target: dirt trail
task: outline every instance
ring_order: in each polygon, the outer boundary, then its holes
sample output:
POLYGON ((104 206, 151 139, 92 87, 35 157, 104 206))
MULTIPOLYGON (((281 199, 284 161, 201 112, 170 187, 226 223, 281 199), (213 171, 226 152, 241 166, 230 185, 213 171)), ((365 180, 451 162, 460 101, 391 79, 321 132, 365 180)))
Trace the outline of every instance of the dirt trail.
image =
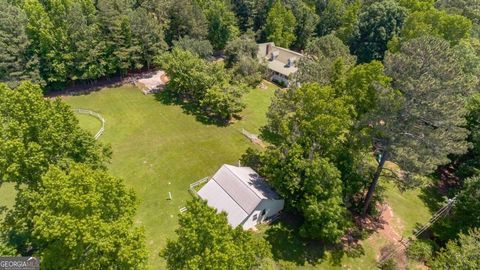
MULTIPOLYGON (((379 250, 377 256, 378 260, 382 254, 388 253, 390 249, 395 249, 403 245, 401 241, 404 240, 401 234, 402 222, 399 218, 395 216, 393 210, 388 204, 384 204, 379 207, 381 210, 380 220, 381 218, 383 225, 378 231, 379 236, 387 241, 387 245, 379 250)), ((406 248, 400 248, 392 257, 397 263, 397 269, 406 269, 407 263, 406 248)))

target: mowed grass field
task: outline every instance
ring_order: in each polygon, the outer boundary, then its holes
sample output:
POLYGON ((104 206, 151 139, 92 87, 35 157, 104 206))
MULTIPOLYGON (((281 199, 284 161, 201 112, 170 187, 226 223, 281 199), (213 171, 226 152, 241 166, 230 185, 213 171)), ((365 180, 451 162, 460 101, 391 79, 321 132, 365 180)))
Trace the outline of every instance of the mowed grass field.
MULTIPOLYGON (((146 240, 150 255, 149 265, 151 269, 165 269, 165 262, 158 255, 168 238, 174 238, 179 210, 191 197, 187 190, 190 183, 212 174, 224 163, 236 164, 241 156, 248 147, 255 146, 241 134, 242 127, 255 134, 266 122, 265 115, 276 87, 266 82, 267 89, 256 89, 245 96, 247 107, 242 113, 242 119, 226 127, 202 124, 196 120, 195 116, 186 114, 180 106, 163 104, 152 95, 143 95, 135 86, 127 85, 117 88, 109 88, 86 95, 64 97, 64 100, 74 108, 89 109, 100 113, 106 119, 106 130, 100 141, 111 145, 113 152, 112 162, 109 166, 114 175, 123 178, 127 186, 136 192, 138 199, 136 223, 145 227, 146 240), (168 192, 172 192, 173 200, 168 200, 168 192)), ((286 269, 376 269, 376 258, 381 247, 387 243, 387 239, 376 233, 362 243, 364 254, 355 258, 345 256, 336 263, 332 263, 335 255, 328 252, 323 256, 317 257, 318 247, 309 247, 294 233, 280 224, 261 228, 258 237, 265 236, 270 240, 276 260, 286 269), (272 238, 265 234, 266 230, 279 231, 272 238)), ((393 225, 401 235, 410 236, 415 226, 428 220, 431 214, 421 197, 420 190, 401 192, 392 184, 382 180, 381 184, 385 189, 385 200, 391 207, 395 217, 393 225)), ((13 205, 15 193, 12 184, 6 183, 0 189, 0 205, 9 206, 13 205)), ((100 122, 94 117, 78 114, 80 125, 94 135, 100 127, 100 122)))
MULTIPOLYGON (((100 113, 106 120, 105 132, 99 141, 112 145, 113 155, 110 167, 112 174, 124 179, 126 185, 136 192, 138 199, 136 223, 144 226, 150 257, 149 263, 152 269, 165 269, 164 261, 158 255, 166 243, 167 238, 175 237, 174 231, 177 226, 177 216, 181 207, 185 206, 187 200, 191 199, 188 189, 189 184, 206 176, 212 175, 223 163, 236 164, 241 156, 248 147, 255 146, 241 134, 242 127, 255 134, 266 121, 265 115, 276 87, 266 82, 268 87, 264 89, 255 89, 245 96, 247 107, 242 114, 242 119, 226 127, 202 124, 196 120, 195 116, 186 114, 180 106, 163 104, 152 95, 145 95, 132 85, 127 85, 117 88, 110 88, 84 95, 65 97, 64 100, 74 108, 89 109, 100 113), (172 194, 173 200, 168 200, 168 191, 172 194)), ((94 134, 100 126, 97 119, 84 115, 79 115, 80 125, 94 134)))

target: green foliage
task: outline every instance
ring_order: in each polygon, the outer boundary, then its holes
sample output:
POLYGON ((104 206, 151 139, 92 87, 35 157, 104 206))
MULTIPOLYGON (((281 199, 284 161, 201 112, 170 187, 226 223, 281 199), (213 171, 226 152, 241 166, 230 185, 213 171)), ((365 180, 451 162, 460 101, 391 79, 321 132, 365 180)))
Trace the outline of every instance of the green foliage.
POLYGON ((29 51, 33 59, 38 58, 40 74, 50 88, 62 86, 68 81, 85 80, 94 80, 104 76, 120 73, 124 73, 132 69, 149 68, 153 57, 165 48, 163 28, 155 14, 144 8, 127 1, 102 0, 96 1, 89 0, 79 1, 68 0, 64 1, 50 1, 26 0, 21 6, 27 17, 26 31, 30 44, 29 51))
POLYGON ((341 39, 342 41, 347 42, 352 38, 356 27, 358 22, 358 17, 361 5, 361 1, 352 1, 352 2, 340 0, 334 0, 330 1, 327 1, 326 5, 319 14, 320 20, 317 26, 317 32, 319 36, 327 35, 333 33, 341 39))
POLYGON ((238 62, 242 56, 257 59, 257 54, 258 48, 256 43, 254 39, 248 35, 245 34, 232 40, 226 45, 224 53, 225 55, 226 66, 229 67, 238 62))
POLYGON ((392 78, 392 85, 398 92, 384 88, 379 88, 377 107, 371 114, 366 117, 365 125, 371 132, 372 144, 375 145, 376 153, 381 155, 377 172, 374 176, 367 196, 364 213, 366 213, 377 182, 386 160, 392 161, 400 167, 402 173, 393 175, 401 187, 411 187, 421 183, 421 175, 431 174, 440 165, 449 163, 449 155, 466 153, 468 144, 466 140, 468 132, 465 126, 466 106, 465 97, 471 94, 477 81, 469 74, 465 74, 462 67, 463 63, 457 58, 447 42, 441 39, 427 36, 411 40, 403 44, 398 53, 386 55, 385 62, 386 74, 392 78))
POLYGON ((214 49, 220 50, 224 49, 227 43, 231 40, 238 36, 239 31, 234 13, 230 10, 225 1, 221 0, 206 0, 202 1, 198 1, 203 11, 208 22, 208 38, 214 49))
POLYGON ((169 6, 168 14, 169 24, 166 33, 166 40, 169 44, 173 44, 173 41, 185 36, 188 36, 195 39, 206 39, 208 32, 208 23, 202 10, 196 0, 180 0, 169 6))
POLYGON ((294 81, 302 83, 307 82, 316 82, 322 85, 328 85, 334 78, 335 72, 335 65, 343 64, 347 68, 354 65, 356 60, 354 56, 350 55, 349 49, 340 39, 333 35, 327 35, 322 37, 310 40, 306 47, 305 51, 306 57, 301 58, 298 64, 298 70, 294 76, 294 81))
POLYGON ((433 10, 434 8, 435 1, 433 0, 398 0, 399 4, 404 7, 408 9, 410 12, 423 11, 433 10))
POLYGON ((471 146, 466 154, 455 158, 454 157, 453 161, 460 165, 459 166, 457 174, 461 177, 470 177, 476 174, 480 174, 480 94, 476 94, 471 97, 468 104, 467 127, 470 133, 469 132, 468 140, 471 144, 471 146))
POLYGON ((199 56, 204 59, 209 57, 212 56, 213 52, 213 48, 209 41, 207 40, 199 40, 191 38, 187 36, 184 36, 177 40, 173 41, 173 43, 174 47, 197 54, 199 56))
MULTIPOLYGON (((131 26, 132 37, 134 46, 140 46, 139 52, 148 70, 150 69, 154 57, 166 49, 167 45, 164 40, 163 27, 158 22, 154 15, 141 7, 134 10, 129 13, 129 18, 131 26)), ((137 69, 144 66, 141 64, 137 64, 137 69)))
POLYGON ((479 206, 480 208, 480 176, 477 175, 465 180, 464 185, 457 195, 457 200, 451 214, 449 216, 438 228, 435 232, 438 237, 445 241, 453 238, 457 236, 459 232, 465 231, 470 228, 480 227, 479 206))
POLYGON ((393 270, 397 269, 397 262, 392 258, 389 259, 381 263, 379 263, 378 268, 382 270, 393 270))
POLYGON ((314 83, 309 84, 305 84, 298 88, 283 92, 277 92, 267 115, 268 119, 268 123, 262 130, 262 136, 269 142, 275 145, 279 146, 285 143, 293 144, 294 143, 301 145, 307 153, 312 152, 317 152, 323 156, 327 156, 332 155, 345 140, 348 133, 349 128, 353 123, 351 119, 352 108, 346 101, 345 97, 337 98, 334 90, 330 86, 322 87, 314 83))
POLYGON ((458 239, 454 241, 453 240, 448 242, 445 248, 442 249, 427 265, 433 269, 467 269, 471 270, 480 268, 480 249, 478 248, 480 244, 480 230, 477 228, 472 228, 466 234, 461 233, 458 239))
POLYGON ((162 55, 156 59, 156 63, 164 69, 168 75, 170 79, 165 89, 169 95, 181 103, 186 103, 197 108, 201 108, 203 113, 212 118, 218 118, 224 121, 228 121, 232 115, 240 111, 244 106, 241 100, 242 94, 246 92, 241 86, 237 85, 231 84, 232 76, 224 67, 222 63, 214 62, 206 62, 193 53, 176 48, 170 52, 162 55))
POLYGON ((472 28, 472 24, 470 20, 460 15, 455 15, 449 14, 444 11, 439 11, 435 9, 430 9, 432 10, 424 11, 414 12, 409 15, 406 20, 403 28, 401 32, 401 36, 403 40, 407 40, 426 35, 432 35, 440 37, 450 42, 451 45, 459 44, 460 40, 468 38, 472 28))
POLYGON ((200 103, 204 108, 204 111, 209 114, 220 117, 222 119, 231 119, 232 116, 240 112, 245 108, 245 104, 243 103, 241 99, 243 95, 247 90, 243 87, 232 85, 215 85, 207 90, 203 98, 200 103))
POLYGON ((261 1, 249 0, 232 0, 231 3, 232 9, 237 19, 239 28, 241 32, 245 32, 254 25, 253 24, 253 23, 255 8, 256 3, 261 1))
POLYGON ((358 25, 358 29, 350 43, 350 47, 352 51, 358 58, 359 62, 368 62, 375 59, 382 60, 385 52, 387 48, 387 44, 391 38, 399 34, 404 22, 406 16, 407 10, 396 2, 391 0, 385 0, 380 2, 375 2, 370 5, 364 5, 360 12, 358 25))
POLYGON ((392 79, 385 75, 382 63, 377 61, 372 61, 372 62, 355 66, 343 74, 336 74, 334 77, 338 78, 334 83, 337 92, 341 95, 351 97, 351 102, 355 107, 356 114, 360 116, 372 110, 376 107, 377 97, 377 87, 387 87, 392 79))
POLYGON ((165 53, 159 56, 156 60, 157 65, 166 71, 169 77, 169 81, 167 85, 166 90, 179 98, 200 98, 204 91, 213 83, 205 77, 209 74, 205 74, 204 70, 206 69, 206 63, 196 55, 191 52, 179 49, 180 48, 175 48, 169 53, 165 53))
POLYGON ((289 6, 296 20, 295 33, 295 40, 292 46, 297 49, 304 49, 308 41, 315 33, 316 27, 320 17, 316 14, 314 9, 301 0, 286 0, 286 5, 289 6))
POLYGON ((408 258, 422 262, 425 262, 431 258, 433 254, 434 250, 434 242, 430 240, 417 240, 408 246, 407 250, 407 254, 408 258))
MULTIPOLYGON (((287 206, 299 212, 305 219, 301 231, 303 236, 313 238, 319 238, 329 242, 336 242, 343 233, 348 225, 347 213, 342 200, 342 182, 340 178, 340 172, 330 160, 345 141, 352 122, 351 117, 352 109, 343 98, 336 98, 334 90, 330 87, 321 87, 317 84, 304 84, 299 88, 277 93, 268 113, 268 123, 262 130, 262 137, 272 145, 266 152, 259 157, 259 171, 267 178, 286 201, 287 206)), ((249 163, 254 163, 255 159, 249 158, 249 163)))
POLYGON ((145 267, 146 255, 143 232, 132 224, 135 211, 135 198, 132 191, 127 190, 120 179, 111 176, 103 170, 95 170, 87 165, 69 163, 65 172, 59 167, 51 166, 47 173, 42 177, 40 186, 36 190, 28 189, 19 191, 14 209, 9 212, 3 225, 10 242, 16 244, 22 254, 29 254, 33 251, 35 256, 40 257, 42 268, 49 269, 141 269, 145 267))
POLYGON ((257 58, 253 58, 245 56, 241 56, 237 62, 233 65, 232 70, 234 75, 233 80, 236 82, 245 84, 251 87, 255 87, 260 84, 263 79, 266 72, 266 65, 259 62, 257 58))
POLYGON ((257 86, 261 81, 266 71, 266 67, 264 63, 260 63, 257 57, 258 48, 254 39, 246 34, 235 39, 228 43, 225 49, 226 65, 227 67, 231 67, 234 75, 234 81, 241 83, 244 83, 252 87, 257 86))
POLYGON ((249 232, 244 231, 241 227, 233 228, 228 224, 227 218, 225 213, 217 214, 215 209, 208 207, 205 201, 195 199, 187 203, 187 211, 179 216, 179 227, 176 231, 178 238, 177 240, 169 240, 165 249, 161 252, 161 256, 165 258, 169 269, 249 269, 257 269, 265 259, 271 257, 269 246, 265 240, 254 236, 249 232))
POLYGON ((436 5, 439 9, 446 10, 448 13, 461 15, 471 20, 477 27, 480 23, 480 2, 476 0, 441 0, 436 2, 436 5))
POLYGON ((31 43, 27 36, 26 32, 27 18, 25 12, 20 8, 11 4, 6 0, 1 0, 0 4, 1 8, 0 13, 0 82, 6 82, 9 86, 14 87, 18 85, 23 80, 30 79, 42 84, 38 68, 38 60, 31 50, 31 43))
POLYGON ((3 256, 17 256, 17 254, 15 248, 11 246, 2 239, 0 239, 0 254, 3 256))
POLYGON ((39 86, 31 83, 24 82, 14 90, 9 89, 6 85, 0 85, 0 115, 2 140, 0 140, 0 181, 6 181, 29 185, 32 188, 38 186, 42 174, 46 172, 51 164, 62 166, 68 161, 82 162, 97 167, 103 167, 104 162, 108 160, 110 156, 109 149, 102 146, 95 142, 91 135, 78 127, 78 122, 70 107, 63 103, 58 99, 52 100, 44 98, 39 86))
POLYGON ((264 30, 266 37, 268 41, 272 41, 278 46, 284 47, 288 48, 296 38, 294 33, 296 24, 296 20, 291 10, 287 9, 281 2, 280 0, 276 0, 276 1, 271 8, 268 13, 264 30))
POLYGON ((470 75, 463 72, 460 61, 456 58, 454 52, 445 41, 432 37, 422 37, 403 44, 399 52, 395 54, 390 54, 385 60, 386 73, 393 78, 393 88, 400 91, 403 99, 400 110, 394 114, 394 118, 384 117, 385 125, 394 139, 389 143, 399 145, 394 147, 396 154, 392 157, 393 161, 406 171, 414 171, 421 174, 431 173, 438 165, 449 163, 448 154, 464 153, 467 148, 466 137, 468 133, 465 127, 466 103, 464 97, 472 93, 475 81, 470 75), (434 149, 429 145, 437 145, 434 149))

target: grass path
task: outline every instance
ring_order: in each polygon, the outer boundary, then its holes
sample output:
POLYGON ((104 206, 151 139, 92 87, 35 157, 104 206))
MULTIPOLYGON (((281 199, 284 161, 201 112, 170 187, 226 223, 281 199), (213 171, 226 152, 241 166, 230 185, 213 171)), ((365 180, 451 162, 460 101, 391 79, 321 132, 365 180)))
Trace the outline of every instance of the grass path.
MULTIPOLYGON (((142 224, 145 228, 148 247, 150 251, 150 264, 153 269, 164 269, 164 261, 157 255, 165 245, 167 238, 174 236, 179 210, 191 197, 187 191, 188 185, 199 179, 212 174, 224 163, 236 164, 240 157, 252 143, 239 132, 243 128, 255 133, 266 121, 265 114, 274 91, 272 86, 265 90, 257 89, 249 93, 246 97, 247 109, 242 113, 243 119, 227 127, 218 127, 214 125, 205 125, 195 120, 194 116, 185 114, 179 106, 165 105, 158 101, 151 95, 146 96, 133 86, 126 85, 119 88, 106 89, 81 96, 66 97, 63 99, 73 107, 89 109, 100 113, 106 120, 105 132, 99 140, 112 145, 113 156, 110 168, 113 174, 124 179, 127 185, 136 191, 139 203, 136 220, 137 224, 142 224), (169 191, 174 196, 172 201, 167 200, 169 191)), ((80 123, 88 130, 93 125, 80 116, 80 123)))

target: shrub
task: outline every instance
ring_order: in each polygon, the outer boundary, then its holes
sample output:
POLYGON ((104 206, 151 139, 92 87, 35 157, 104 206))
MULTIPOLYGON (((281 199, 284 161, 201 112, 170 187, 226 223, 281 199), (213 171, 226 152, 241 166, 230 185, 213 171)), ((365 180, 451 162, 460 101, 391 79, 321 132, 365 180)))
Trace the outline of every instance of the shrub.
POLYGON ((417 240, 410 245, 407 250, 407 254, 408 258, 423 262, 428 260, 431 258, 434 251, 434 243, 430 240, 417 240))
POLYGON ((378 264, 379 269, 386 270, 395 270, 397 266, 397 265, 396 261, 392 258, 391 258, 387 260, 378 264))

